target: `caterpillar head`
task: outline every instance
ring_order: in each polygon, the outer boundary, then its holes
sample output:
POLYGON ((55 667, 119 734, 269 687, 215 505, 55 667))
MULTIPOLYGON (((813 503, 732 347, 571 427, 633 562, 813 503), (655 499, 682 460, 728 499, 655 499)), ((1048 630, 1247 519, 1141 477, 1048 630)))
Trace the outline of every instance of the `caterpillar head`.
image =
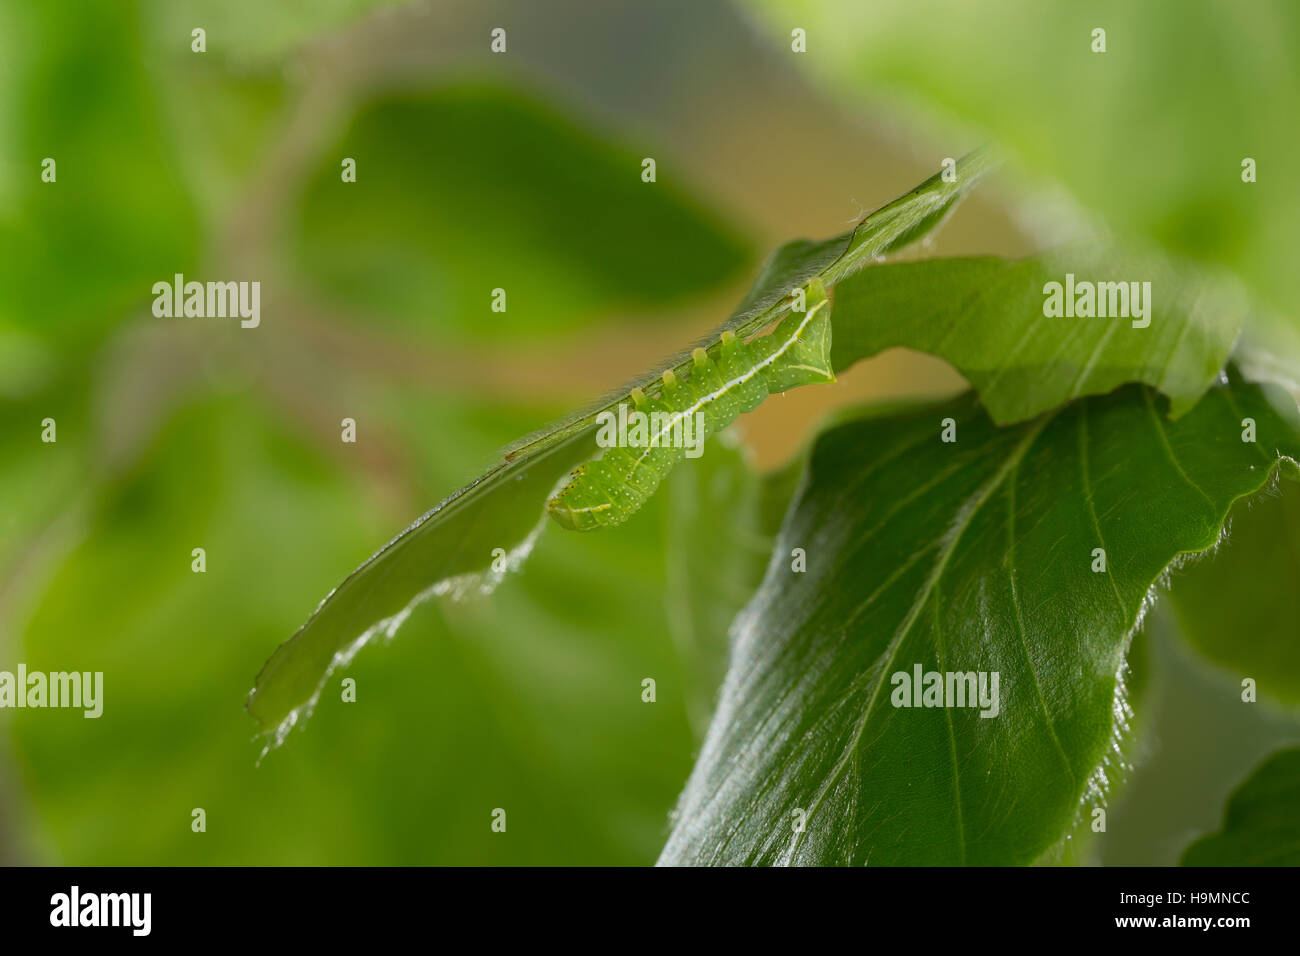
POLYGON ((608 522, 601 520, 604 512, 611 510, 612 506, 609 502, 600 500, 581 479, 588 469, 588 463, 579 466, 571 473, 570 480, 562 490, 547 501, 547 511, 556 522, 568 530, 587 531, 601 527, 608 522))

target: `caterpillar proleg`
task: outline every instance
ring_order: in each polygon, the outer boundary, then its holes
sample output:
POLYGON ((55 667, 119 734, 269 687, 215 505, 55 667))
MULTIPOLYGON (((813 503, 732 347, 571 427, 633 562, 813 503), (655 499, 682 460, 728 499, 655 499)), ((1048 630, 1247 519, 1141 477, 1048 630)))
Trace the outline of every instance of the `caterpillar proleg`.
POLYGON ((651 425, 641 441, 608 445, 599 456, 575 468, 564 488, 547 501, 550 516, 567 529, 583 531, 622 524, 644 504, 687 450, 677 438, 693 431, 698 442, 726 427, 741 414, 754 410, 768 395, 802 385, 836 381, 830 362, 830 306, 823 283, 814 277, 807 286, 804 311, 789 313, 770 334, 743 343, 731 330, 723 333, 712 357, 704 348, 696 348, 686 369, 664 371, 657 396, 636 388, 628 398, 651 425))

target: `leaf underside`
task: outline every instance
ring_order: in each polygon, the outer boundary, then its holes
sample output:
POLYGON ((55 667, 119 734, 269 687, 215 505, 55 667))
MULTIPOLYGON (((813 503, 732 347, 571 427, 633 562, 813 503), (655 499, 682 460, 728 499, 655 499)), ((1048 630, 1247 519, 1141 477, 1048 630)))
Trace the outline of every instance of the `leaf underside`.
POLYGON ((1127 382, 1140 382, 1156 387, 1170 399, 1170 414, 1176 418, 1191 408, 1217 377, 1229 357, 1246 312, 1246 301, 1233 285, 1155 254, 1099 243, 1071 245, 1017 261, 991 257, 924 260, 868 269, 843 281, 835 290, 833 365, 838 371, 889 347, 903 346, 945 358, 968 380, 997 424, 1020 422, 1083 395, 1104 394, 1127 382), (1102 297, 1109 310, 1127 303, 1129 317, 1046 316, 1044 284, 1065 282, 1068 273, 1086 283, 1123 283, 1102 297), (1145 317, 1136 317, 1138 301, 1151 308, 1145 317), (1129 296, 1137 282, 1140 300, 1129 296))
MULTIPOLYGON (((689 348, 613 397, 508 450, 502 463, 428 512, 357 569, 325 598, 301 629, 277 649, 258 675, 245 708, 277 742, 308 712, 326 679, 374 635, 395 630, 413 605, 442 590, 489 590, 501 575, 485 574, 495 548, 511 550, 511 567, 524 560, 545 513, 544 503, 561 477, 595 454, 594 425, 598 411, 613 407, 635 384, 656 395, 662 369, 686 365, 689 348)), ((818 276, 828 286, 882 255, 918 238, 939 225, 958 201, 994 163, 989 154, 980 150, 957 163, 957 182, 945 182, 937 175, 865 218, 854 230, 820 243, 802 240, 786 244, 767 261, 750 293, 735 313, 701 344, 714 345, 723 329, 745 338, 766 328, 789 312, 789 292, 818 276)))

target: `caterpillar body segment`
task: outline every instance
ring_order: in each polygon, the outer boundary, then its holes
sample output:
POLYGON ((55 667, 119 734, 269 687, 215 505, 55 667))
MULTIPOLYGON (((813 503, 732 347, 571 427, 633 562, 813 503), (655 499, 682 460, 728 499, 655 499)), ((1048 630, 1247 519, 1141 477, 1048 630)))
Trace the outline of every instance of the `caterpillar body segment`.
POLYGON ((622 432, 628 402, 620 403, 615 429, 615 412, 609 412, 597 440, 606 447, 598 457, 575 468, 564 488, 547 502, 548 512, 559 524, 571 530, 585 531, 622 524, 644 504, 690 447, 698 450, 703 441, 758 405, 772 393, 801 385, 835 382, 830 360, 830 305, 821 281, 814 278, 807 287, 805 311, 789 313, 771 333, 745 343, 729 330, 722 334, 714 356, 697 347, 682 379, 674 370, 664 371, 657 397, 634 388, 629 396, 633 412, 644 415, 648 426, 639 436, 635 428, 622 432))

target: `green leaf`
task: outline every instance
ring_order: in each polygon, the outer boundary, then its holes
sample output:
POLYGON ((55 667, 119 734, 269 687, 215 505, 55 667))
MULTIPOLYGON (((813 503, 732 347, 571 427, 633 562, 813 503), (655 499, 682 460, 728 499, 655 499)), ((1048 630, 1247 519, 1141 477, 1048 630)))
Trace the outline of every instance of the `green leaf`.
MULTIPOLYGON (((388 511, 366 492, 374 483, 341 467, 331 448, 240 392, 180 404, 129 470, 79 494, 68 530, 6 567, 3 633, 14 640, 0 669, 62 670, 72 666, 105 673, 103 714, 89 721, 77 710, 5 709, 6 747, 27 807, 16 833, 24 859, 34 863, 125 865, 650 864, 662 846, 664 820, 689 770, 693 743, 683 694, 688 670, 665 635, 662 505, 648 502, 645 519, 615 536, 550 535, 526 574, 511 576, 488 602, 432 602, 413 613, 402 640, 377 647, 331 681, 316 710, 314 733, 298 735, 291 750, 254 766, 248 721, 230 706, 248 687, 248 661, 298 622, 323 582, 363 551, 388 511), (509 811, 510 839, 490 831, 490 810, 501 805, 509 811), (210 829, 199 838, 187 826, 194 806, 206 808, 210 829), (657 678, 657 703, 642 703, 640 681, 657 678), (207 572, 191 572, 191 548, 206 548, 207 572), (356 702, 341 700, 342 677, 356 679, 356 702), (112 806, 114 826, 87 825, 112 806), (8 600, 25 578, 20 608, 8 600)), ((58 446, 41 445, 27 424, 19 432, 44 455, 65 449, 61 418, 58 446)), ((39 475, 62 478, 75 462, 39 475)), ((26 509, 29 497, 4 498, 26 509)))
POLYGON ((0 29, 14 32, 19 70, 13 90, 13 122, 5 124, 4 176, 0 178, 0 261, 5 265, 0 287, 0 337, 7 337, 9 326, 40 339, 60 362, 90 355, 132 312, 146 313, 152 283, 192 268, 199 244, 193 203, 176 171, 175 150, 166 134, 165 111, 143 48, 140 3, 95 3, 76 4, 30 4, 6 9, 0 29), (55 160, 53 183, 41 180, 46 158, 55 160))
POLYGON ((358 313, 367 323, 412 328, 426 339, 434 328, 440 339, 535 337, 588 325, 613 313, 660 308, 742 276, 751 259, 749 248, 716 215, 680 186, 680 176, 665 175, 650 185, 640 180, 641 151, 615 144, 533 97, 502 86, 458 86, 390 95, 364 105, 309 172, 293 244, 302 271, 330 302, 358 313), (340 156, 357 161, 356 182, 340 182, 340 156), (506 291, 505 311, 493 311, 493 289, 506 291))
POLYGON ((1275 754, 1263 763, 1232 795, 1227 806, 1223 826, 1219 832, 1196 841, 1185 852, 1180 863, 1185 866, 1300 866, 1300 817, 1295 810, 1300 804, 1300 748, 1292 748, 1275 754))
POLYGON ((1079 396, 1105 393, 1134 380, 1157 387, 1170 398, 1174 418, 1186 412, 1213 382, 1227 360, 1245 313, 1245 299, 1231 287, 1159 258, 1103 245, 1073 246, 1014 262, 994 257, 928 260, 867 269, 840 284, 835 291, 833 364, 837 371, 887 348, 899 345, 937 355, 952 363, 970 382, 997 423, 1006 424, 1024 420, 1079 396), (1144 318, 1046 317, 1044 289, 1049 282, 1065 283, 1067 273, 1079 281, 1124 283, 1124 300, 1132 311, 1138 300, 1129 300, 1130 283, 1151 283, 1141 299, 1150 309, 1144 318))
MULTIPOLYGON (((723 331, 732 331, 743 340, 771 326, 791 312, 790 292, 817 277, 829 288, 883 256, 920 239, 940 226, 967 192, 998 163, 986 147, 967 155, 954 166, 954 182, 943 181, 940 173, 865 217, 853 230, 824 241, 796 240, 779 247, 765 262, 748 294, 731 316, 698 344, 713 346, 723 331)), ((525 443, 512 454, 526 454, 594 426, 598 412, 612 409, 636 386, 653 395, 659 395, 661 372, 670 368, 688 379, 692 347, 685 348, 650 372, 633 381, 591 409, 575 415, 559 427, 542 434, 540 438, 525 443)))
POLYGON ((261 0, 187 0, 181 2, 154 5, 155 31, 161 36, 182 38, 185 44, 179 48, 189 55, 190 31, 198 24, 207 30, 207 57, 248 69, 283 61, 293 51, 323 34, 341 32, 353 24, 364 22, 367 16, 410 5, 409 0, 286 0, 268 4, 261 0))
POLYGON ((1182 635, 1206 657, 1241 676, 1255 679, 1259 693, 1293 705, 1300 704, 1300 637, 1297 633, 1294 592, 1279 582, 1300 582, 1300 488, 1293 479, 1279 482, 1278 494, 1262 495, 1234 507, 1227 536, 1216 552, 1180 571, 1173 581, 1167 598, 1177 617, 1182 635))
MULTIPOLYGON (((428 512, 357 569, 324 599, 301 629, 277 649, 258 676, 246 708, 278 742, 309 711, 329 675, 376 635, 393 633, 414 607, 435 594, 491 590, 502 573, 485 574, 495 549, 503 549, 508 567, 517 567, 528 554, 545 521, 545 501, 559 480, 580 462, 595 455, 594 425, 598 411, 613 407, 628 393, 626 389, 584 413, 579 413, 510 450, 500 464, 428 512)), ((855 229, 831 241, 789 243, 771 257, 740 309, 721 327, 747 337, 788 314, 790 289, 818 275, 827 283, 839 280, 877 256, 920 237, 939 224, 965 192, 993 165, 990 156, 980 151, 957 164, 957 182, 945 182, 937 175, 864 219, 855 229)), ((633 383, 657 394, 658 369, 633 383)), ((684 366, 690 357, 687 349, 667 366, 684 366)))
POLYGON ((347 664, 361 647, 380 634, 391 636, 418 604, 438 594, 461 595, 492 590, 505 574, 489 570, 494 559, 504 561, 507 568, 517 568, 530 552, 545 523, 544 501, 559 479, 591 454, 582 434, 527 456, 504 462, 424 515, 345 579, 324 600, 301 629, 278 648, 260 672, 247 704, 248 711, 280 743, 301 717, 309 716, 325 680, 340 666, 347 664))
POLYGON ((752 596, 759 585, 776 530, 764 531, 761 513, 768 484, 747 465, 742 447, 728 440, 730 432, 723 432, 693 468, 679 467, 671 472, 664 484, 665 543, 664 554, 670 636, 684 659, 690 662, 690 718, 701 739, 712 714, 714 701, 726 670, 727 634, 731 621, 752 596))
MULTIPOLYGON (((1119 236, 1154 242, 1173 256, 1231 270, 1248 284, 1256 299, 1281 313, 1295 329, 1300 303, 1293 251, 1300 242, 1300 179, 1280 172, 1300 150, 1300 127, 1290 119, 1300 113, 1300 8, 1288 0, 1256 0, 1246 16, 1213 0, 1154 0, 1088 5, 1019 0, 977 5, 960 0, 780 0, 765 0, 771 32, 787 41, 792 22, 806 29, 815 56, 796 58, 825 76, 851 109, 888 102, 905 123, 925 122, 927 132, 947 135, 953 127, 980 129, 1026 168, 1065 186, 1071 195, 1119 236), (1243 182, 1243 160, 1257 162, 1256 182, 1243 182), (1107 52, 1092 51, 1097 27, 1106 30, 1107 52)), ((1300 350, 1288 356, 1292 377, 1300 375, 1300 350)), ((1268 311, 1251 313, 1256 324, 1269 321, 1268 311)))
POLYGON ((731 666, 708 738, 675 814, 676 824, 660 861, 669 864, 1019 864, 1034 861, 1105 787, 1126 713, 1118 674, 1129 640, 1155 583, 1176 556, 1213 546, 1232 502, 1265 486, 1279 455, 1300 455, 1300 429, 1293 403, 1286 416, 1274 410, 1259 389, 1239 384, 1212 389, 1192 411, 1172 424, 1161 415, 1154 394, 1140 385, 1078 401, 1017 427, 996 428, 972 397, 906 414, 867 416, 829 430, 815 444, 804 484, 786 518, 762 587, 734 625, 731 666), (894 674, 910 676, 918 666, 925 671, 999 673, 998 716, 985 718, 973 707, 896 708, 894 674), (1239 421, 1247 413, 1259 422, 1259 444, 1241 443, 1239 421), (797 546, 808 552, 808 572, 794 573, 787 555, 797 546), (941 441, 941 419, 955 420, 957 442, 941 441), (1107 572, 1094 572, 1097 547, 1105 550, 1107 572))
POLYGON ((920 185, 865 217, 854 230, 821 242, 799 240, 785 244, 767 261, 755 284, 732 318, 718 330, 731 329, 743 337, 766 327, 790 311, 785 299, 793 288, 804 285, 815 276, 829 288, 884 255, 894 252, 920 239, 939 227, 969 190, 998 163, 990 148, 982 148, 964 157, 955 165, 951 183, 936 174, 920 185))

